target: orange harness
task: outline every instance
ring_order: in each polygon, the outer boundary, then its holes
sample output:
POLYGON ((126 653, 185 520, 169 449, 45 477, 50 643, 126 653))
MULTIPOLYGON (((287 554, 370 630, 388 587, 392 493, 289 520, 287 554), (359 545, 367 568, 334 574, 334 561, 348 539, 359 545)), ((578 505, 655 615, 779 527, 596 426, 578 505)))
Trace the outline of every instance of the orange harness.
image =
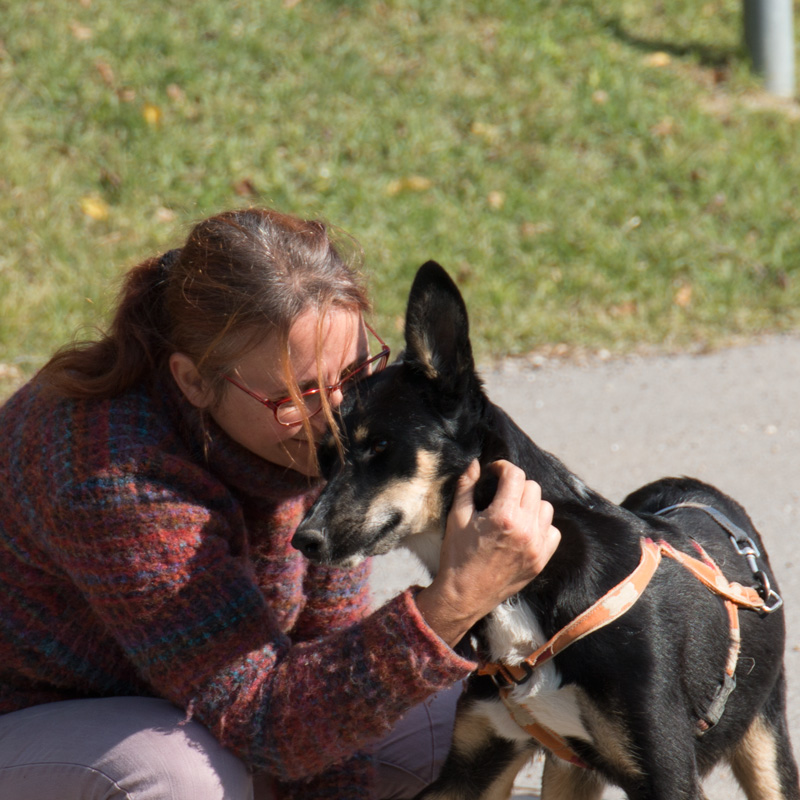
MULTIPOLYGON (((491 676, 500 689, 500 696, 515 721, 530 735, 559 758, 578 766, 587 767, 559 734, 538 722, 527 709, 512 702, 510 696, 513 687, 527 681, 535 668, 548 661, 579 640, 618 619, 633 607, 651 580, 664 556, 674 559, 717 595, 724 599, 729 618, 730 644, 724 679, 707 713, 698 722, 698 735, 702 735, 718 721, 722 714, 728 697, 735 686, 735 672, 740 650, 739 606, 766 613, 776 610, 783 601, 766 583, 767 599, 774 601, 770 607, 756 589, 727 581, 719 568, 698 543, 694 542, 700 558, 695 558, 675 549, 665 541, 655 542, 648 538, 641 540, 641 560, 631 574, 519 664, 488 663, 479 667, 478 674, 491 676)), ((757 556, 761 554, 744 532, 711 507, 687 503, 663 509, 659 514, 685 507, 697 508, 710 514, 731 536, 739 553, 742 541, 747 541, 757 556)))

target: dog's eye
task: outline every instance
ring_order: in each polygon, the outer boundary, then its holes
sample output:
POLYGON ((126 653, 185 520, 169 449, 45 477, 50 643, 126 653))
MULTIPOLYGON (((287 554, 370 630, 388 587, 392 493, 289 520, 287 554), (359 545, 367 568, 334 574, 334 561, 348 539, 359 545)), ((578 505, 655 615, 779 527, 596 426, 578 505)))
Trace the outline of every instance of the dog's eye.
POLYGON ((372 442, 371 449, 374 454, 381 454, 387 449, 388 445, 388 441, 384 439, 379 439, 372 442))

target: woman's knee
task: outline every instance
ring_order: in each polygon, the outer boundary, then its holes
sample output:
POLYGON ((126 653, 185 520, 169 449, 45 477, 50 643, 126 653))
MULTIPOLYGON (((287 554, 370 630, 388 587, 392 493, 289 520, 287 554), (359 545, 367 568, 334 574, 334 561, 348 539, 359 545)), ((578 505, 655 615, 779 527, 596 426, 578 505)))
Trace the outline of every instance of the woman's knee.
POLYGON ((130 800, 252 800, 252 781, 243 763, 219 744, 205 727, 194 721, 185 722, 185 713, 167 702, 153 698, 105 698, 55 703, 31 708, 0 717, 0 796, 15 800, 73 800, 104 800, 110 798, 130 800))
POLYGON ((456 705, 462 689, 460 684, 450 689, 436 694, 426 702, 411 709, 388 736, 376 747, 377 771, 376 796, 382 800, 401 800, 411 798, 437 778, 451 745, 456 705))

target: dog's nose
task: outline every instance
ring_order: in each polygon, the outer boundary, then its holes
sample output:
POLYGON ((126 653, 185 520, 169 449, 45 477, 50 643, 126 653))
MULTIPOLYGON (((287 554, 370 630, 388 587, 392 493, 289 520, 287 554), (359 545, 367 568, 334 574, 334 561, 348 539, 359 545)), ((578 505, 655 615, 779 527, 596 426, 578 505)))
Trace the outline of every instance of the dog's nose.
POLYGON ((326 544, 325 537, 323 532, 312 528, 304 528, 301 526, 295 533, 291 541, 292 546, 312 561, 319 562, 323 560, 326 554, 326 544))

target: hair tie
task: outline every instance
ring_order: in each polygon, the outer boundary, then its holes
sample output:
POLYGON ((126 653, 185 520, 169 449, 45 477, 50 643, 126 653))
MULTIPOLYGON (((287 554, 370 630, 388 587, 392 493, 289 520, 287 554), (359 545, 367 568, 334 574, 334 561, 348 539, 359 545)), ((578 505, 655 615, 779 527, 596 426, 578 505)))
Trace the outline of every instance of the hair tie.
POLYGON ((175 263, 181 255, 181 249, 172 249, 163 254, 160 258, 158 264, 158 268, 165 278, 167 277, 175 263))

